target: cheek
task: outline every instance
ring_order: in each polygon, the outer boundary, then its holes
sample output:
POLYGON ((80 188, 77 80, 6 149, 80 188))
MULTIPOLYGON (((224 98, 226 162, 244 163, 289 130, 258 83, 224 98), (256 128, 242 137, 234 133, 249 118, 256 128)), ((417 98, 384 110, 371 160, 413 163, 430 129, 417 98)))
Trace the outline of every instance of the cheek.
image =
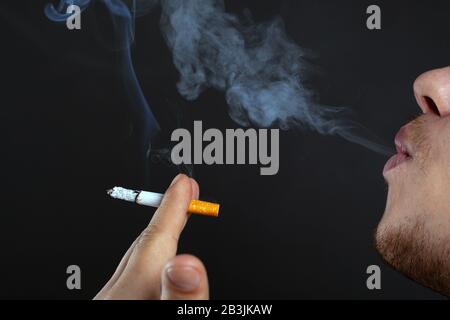
POLYGON ((403 201, 403 206, 408 207, 415 206, 425 214, 431 215, 444 210, 450 207, 450 117, 442 120, 432 126, 431 130, 427 130, 426 138, 422 142, 419 148, 418 153, 413 161, 412 166, 405 175, 402 185, 401 196, 407 201, 403 201))
POLYGON ((425 160, 423 168, 418 169, 419 171, 406 177, 405 181, 406 183, 404 191, 402 194, 403 199, 402 204, 404 209, 415 215, 425 219, 428 223, 435 224, 442 224, 445 220, 448 224, 450 209, 450 154, 444 158, 442 153, 438 155, 434 149, 430 153, 430 158, 425 160))
POLYGON ((429 144, 431 151, 430 157, 435 159, 441 167, 443 169, 448 173, 450 168, 450 116, 441 120, 438 124, 429 135, 427 142, 429 144))
POLYGON ((450 209, 450 118, 446 118, 445 126, 444 124, 436 135, 429 141, 430 149, 427 159, 425 160, 426 164, 427 179, 429 179, 432 183, 430 188, 434 196, 440 203, 447 204, 450 209))
POLYGON ((450 212, 450 154, 448 151, 449 147, 446 147, 445 154, 443 153, 433 161, 433 165, 427 178, 427 194, 429 198, 430 215, 432 215, 436 222, 440 223, 444 221, 449 222, 450 212))

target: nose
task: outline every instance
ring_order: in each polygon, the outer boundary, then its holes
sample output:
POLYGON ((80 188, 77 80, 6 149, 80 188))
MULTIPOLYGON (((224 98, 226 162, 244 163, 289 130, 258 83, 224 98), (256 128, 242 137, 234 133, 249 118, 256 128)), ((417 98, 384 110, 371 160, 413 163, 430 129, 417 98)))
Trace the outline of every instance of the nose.
POLYGON ((414 84, 414 91, 417 102, 424 113, 432 113, 442 117, 450 115, 450 67, 446 67, 444 68, 436 69, 424 73, 417 78, 414 84))

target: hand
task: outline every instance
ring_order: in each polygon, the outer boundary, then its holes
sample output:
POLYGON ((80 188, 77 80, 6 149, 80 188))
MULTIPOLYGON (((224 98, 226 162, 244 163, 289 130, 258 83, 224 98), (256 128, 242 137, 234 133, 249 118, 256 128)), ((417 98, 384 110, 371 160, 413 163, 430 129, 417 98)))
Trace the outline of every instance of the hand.
POLYGON ((178 175, 168 189, 160 206, 156 211, 148 226, 134 242, 126 253, 112 277, 94 299, 100 299, 173 300, 177 299, 190 300, 205 300, 209 298, 209 292, 207 274, 204 266, 200 260, 190 255, 182 255, 176 256, 178 239, 188 219, 187 210, 191 199, 198 199, 199 193, 198 183, 184 175, 178 175))

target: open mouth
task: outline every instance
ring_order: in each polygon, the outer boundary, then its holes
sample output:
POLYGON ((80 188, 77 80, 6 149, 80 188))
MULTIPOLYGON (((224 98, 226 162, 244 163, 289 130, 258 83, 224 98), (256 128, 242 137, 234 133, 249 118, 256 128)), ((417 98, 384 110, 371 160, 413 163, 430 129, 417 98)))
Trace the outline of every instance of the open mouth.
POLYGON ((384 168, 383 172, 384 174, 391 170, 412 159, 411 151, 408 145, 405 141, 404 136, 405 138, 405 127, 403 127, 396 136, 395 140, 396 154, 391 157, 387 162, 384 168))

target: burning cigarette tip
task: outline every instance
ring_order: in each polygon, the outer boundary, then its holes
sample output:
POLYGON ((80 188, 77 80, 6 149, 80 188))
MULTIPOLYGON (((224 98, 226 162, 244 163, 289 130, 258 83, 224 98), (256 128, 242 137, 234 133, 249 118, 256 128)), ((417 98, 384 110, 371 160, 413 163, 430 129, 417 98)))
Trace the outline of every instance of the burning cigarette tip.
MULTIPOLYGON (((115 187, 112 189, 106 191, 108 195, 115 199, 136 203, 140 205, 154 207, 159 207, 161 203, 163 198, 163 194, 146 191, 141 191, 131 190, 120 187, 115 187)), ((219 204, 207 202, 199 200, 191 200, 187 213, 194 214, 215 217, 219 217, 219 212, 220 206, 219 204)))

